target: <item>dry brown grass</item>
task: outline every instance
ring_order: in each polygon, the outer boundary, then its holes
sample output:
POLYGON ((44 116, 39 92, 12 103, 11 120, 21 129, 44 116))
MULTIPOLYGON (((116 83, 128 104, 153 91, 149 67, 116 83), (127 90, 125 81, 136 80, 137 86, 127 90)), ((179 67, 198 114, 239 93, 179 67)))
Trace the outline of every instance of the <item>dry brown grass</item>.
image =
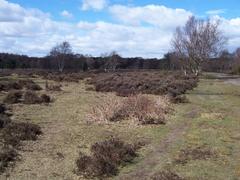
POLYGON ((45 89, 48 91, 62 91, 61 87, 63 86, 61 84, 49 83, 47 80, 45 83, 45 89))
POLYGON ((89 122, 97 122, 101 123, 114 122, 121 121, 125 119, 129 119, 134 120, 136 124, 165 124, 166 119, 166 115, 170 110, 170 105, 168 99, 165 97, 152 97, 147 95, 143 95, 139 94, 139 95, 132 96, 122 99, 112 96, 109 97, 103 100, 101 104, 97 104, 92 108, 90 113, 86 116, 89 122))

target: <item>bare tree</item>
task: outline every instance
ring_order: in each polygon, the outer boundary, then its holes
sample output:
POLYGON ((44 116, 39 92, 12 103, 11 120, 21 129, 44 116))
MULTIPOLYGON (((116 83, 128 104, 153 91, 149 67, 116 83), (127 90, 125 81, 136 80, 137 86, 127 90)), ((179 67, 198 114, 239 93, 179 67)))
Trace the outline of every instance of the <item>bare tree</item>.
POLYGON ((106 60, 104 67, 105 65, 105 71, 110 70, 115 71, 117 67, 120 57, 121 59, 120 55, 118 55, 116 51, 112 51, 112 52, 108 54, 104 54, 103 56, 105 56, 106 60))
POLYGON ((50 56, 54 57, 56 59, 58 67, 58 69, 61 73, 64 69, 65 65, 65 61, 68 56, 72 54, 72 49, 70 44, 68 44, 70 43, 65 41, 63 42, 59 44, 58 44, 52 48, 50 52, 50 56))
POLYGON ((185 72, 195 73, 197 75, 201 70, 201 66, 204 61, 219 55, 227 41, 227 40, 223 35, 219 29, 220 22, 216 21, 197 19, 193 16, 189 18, 189 19, 184 27, 177 27, 172 42, 173 50, 177 53, 180 60, 184 60, 186 62, 183 67, 185 72))

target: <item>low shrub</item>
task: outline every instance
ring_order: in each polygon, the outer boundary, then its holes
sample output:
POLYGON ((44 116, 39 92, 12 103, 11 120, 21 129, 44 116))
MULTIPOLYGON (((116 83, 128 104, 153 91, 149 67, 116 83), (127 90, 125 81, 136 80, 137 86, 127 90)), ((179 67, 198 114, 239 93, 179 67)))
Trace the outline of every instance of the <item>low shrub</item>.
POLYGON ((21 86, 26 88, 27 90, 36 91, 42 90, 42 88, 37 84, 33 81, 28 79, 24 80, 20 80, 18 81, 21 86))
POLYGON ((6 106, 4 104, 0 104, 0 114, 1 114, 5 113, 6 109, 6 106))
POLYGON ((38 96, 35 92, 31 91, 26 91, 28 92, 25 92, 23 99, 23 103, 28 104, 37 104, 46 103, 50 103, 51 101, 51 99, 48 95, 44 94, 40 95, 42 96, 38 96))
POLYGON ((24 80, 17 80, 7 79, 9 80, 4 80, 0 81, 0 91, 4 91, 19 90, 23 90, 21 89, 26 88, 27 90, 31 90, 36 91, 42 90, 42 88, 37 84, 33 81, 28 79, 24 80))
POLYGON ((173 172, 169 171, 161 171, 154 174, 154 175, 149 178, 152 180, 183 180, 185 179, 181 177, 173 172))
POLYGON ((17 90, 21 90, 23 88, 19 83, 12 80, 3 80, 5 81, 0 81, 0 91, 6 91, 17 90))
POLYGON ((2 129, 3 128, 11 122, 11 120, 8 115, 4 114, 0 114, 0 129, 2 129))
POLYGON ((50 103, 51 101, 51 97, 45 94, 43 94, 40 96, 41 102, 42 103, 50 103))
POLYGON ((5 103, 12 104, 19 103, 21 100, 22 96, 22 92, 20 91, 10 91, 4 99, 3 102, 5 103))
POLYGON ((77 173, 89 178, 98 177, 103 177, 116 175, 118 172, 118 168, 120 165, 123 166, 133 161, 133 159, 137 156, 135 147, 129 144, 127 144, 120 140, 116 138, 112 138, 109 140, 95 143, 91 148, 91 156, 87 156, 81 153, 80 152, 80 157, 78 158, 76 162, 77 168, 77 173))
POLYGON ((23 103, 28 104, 36 104, 41 103, 41 99, 35 92, 31 91, 26 91, 23 97, 23 103))
POLYGON ((116 92, 117 95, 125 97, 134 95, 139 94, 146 94, 165 95, 169 93, 173 93, 177 96, 183 94, 188 90, 190 90, 197 86, 198 80, 196 76, 189 75, 185 76, 179 72, 172 72, 150 71, 133 71, 131 72, 122 72, 106 73, 102 73, 97 76, 92 76, 92 78, 87 81, 87 83, 95 86, 95 91, 106 92, 116 92))
POLYGON ((179 154, 175 161, 176 163, 181 164, 186 164, 188 161, 193 160, 206 160, 213 157, 216 157, 216 152, 215 152, 212 150, 205 147, 195 147, 197 148, 192 148, 182 149, 179 154))
POLYGON ((1 148, 0 151, 0 174, 4 172, 6 168, 8 168, 10 165, 11 164, 15 162, 17 160, 18 154, 14 148, 11 148, 7 146, 5 146, 1 148))
POLYGON ((18 146, 20 142, 20 141, 31 140, 36 140, 38 135, 42 134, 41 128, 37 125, 29 123, 18 123, 12 122, 8 124, 2 129, 2 130, 1 134, 5 144, 14 146, 18 146))
POLYGON ((169 95, 169 98, 170 102, 175 103, 173 104, 184 103, 188 103, 189 101, 185 95, 176 95, 178 96, 169 95))
POLYGON ((7 168, 16 161, 18 156, 17 151, 18 147, 21 143, 21 141, 30 140, 36 140, 38 135, 42 134, 41 128, 37 125, 29 123, 25 123, 21 122, 18 123, 11 120, 9 114, 5 113, 5 107, 2 103, 0 106, 1 107, 0 120, 0 174, 4 172, 6 168, 7 168))

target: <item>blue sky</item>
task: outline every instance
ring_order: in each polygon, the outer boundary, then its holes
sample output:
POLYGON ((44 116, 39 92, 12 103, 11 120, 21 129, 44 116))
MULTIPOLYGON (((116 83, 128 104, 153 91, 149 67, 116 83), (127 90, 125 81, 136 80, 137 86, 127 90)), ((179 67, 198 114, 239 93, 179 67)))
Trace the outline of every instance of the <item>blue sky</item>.
POLYGON ((161 56, 171 49, 170 43, 174 30, 177 26, 184 25, 190 15, 194 15, 200 18, 204 18, 209 17, 213 19, 220 19, 222 23, 220 28, 229 39, 227 47, 231 52, 240 45, 240 0, 161 0, 157 1, 151 0, 8 0, 0 0, 0 51, 27 54, 33 56, 42 56, 46 55, 51 47, 60 42, 66 40, 70 42, 75 52, 83 54, 90 54, 95 56, 112 51, 117 51, 123 56, 163 57, 161 56))
MULTIPOLYGON (((221 14, 227 18, 233 18, 240 15, 240 0, 157 0, 108 0, 109 5, 119 4, 131 6, 143 6, 151 4, 159 5, 163 5, 167 7, 174 8, 180 8, 184 9, 189 10, 200 16, 205 16, 207 11, 216 10, 222 10, 225 12, 221 14)), ((10 2, 18 3, 24 7, 29 8, 37 8, 45 12, 50 12, 54 19, 61 20, 61 16, 59 16, 59 12, 66 10, 70 11, 75 17, 76 21, 81 19, 84 20, 94 21, 99 20, 109 20, 107 11, 80 11, 81 7, 81 0, 11 0, 10 2)))

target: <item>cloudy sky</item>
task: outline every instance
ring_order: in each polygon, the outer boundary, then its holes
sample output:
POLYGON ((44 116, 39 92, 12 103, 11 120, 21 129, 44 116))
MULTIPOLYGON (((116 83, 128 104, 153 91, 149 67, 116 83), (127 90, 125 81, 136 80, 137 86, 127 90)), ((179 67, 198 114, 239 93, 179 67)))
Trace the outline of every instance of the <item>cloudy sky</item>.
POLYGON ((162 57, 162 55, 170 50, 170 42, 175 28, 185 23, 189 16, 194 15, 200 18, 215 18, 221 20, 221 29, 229 39, 227 48, 231 51, 240 45, 240 0, 8 0, 0 0, 0 52, 9 52, 34 56, 45 56, 54 45, 63 41, 69 41, 73 48, 74 52, 82 54, 89 54, 96 56, 113 50, 125 57, 162 57))

